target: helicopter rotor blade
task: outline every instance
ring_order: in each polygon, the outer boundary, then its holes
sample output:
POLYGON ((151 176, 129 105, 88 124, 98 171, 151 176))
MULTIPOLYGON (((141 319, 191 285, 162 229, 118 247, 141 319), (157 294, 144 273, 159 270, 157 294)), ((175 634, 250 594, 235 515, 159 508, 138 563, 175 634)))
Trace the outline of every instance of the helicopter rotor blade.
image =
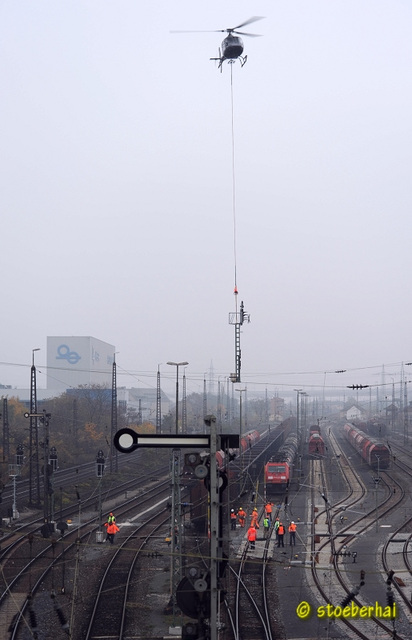
POLYGON ((218 33, 223 32, 221 33, 228 31, 225 29, 221 29, 217 30, 171 30, 170 33, 218 33))
POLYGON ((231 32, 234 33, 245 36, 252 37, 261 37, 261 34, 257 34, 244 32, 235 30, 235 31, 231 32))
MULTIPOLYGON (((233 28, 213 30, 173 30, 169 33, 225 33, 225 32, 229 33, 236 32, 240 28, 247 25, 262 19, 264 19, 264 17, 257 16, 253 16, 246 21, 233 28)), ((258 36, 261 34, 255 34, 238 32, 239 34, 253 37, 254 36, 258 36)))
POLYGON ((227 31, 234 31, 247 25, 262 19, 264 19, 264 17, 260 16, 253 16, 244 22, 240 24, 232 29, 227 29, 227 31))

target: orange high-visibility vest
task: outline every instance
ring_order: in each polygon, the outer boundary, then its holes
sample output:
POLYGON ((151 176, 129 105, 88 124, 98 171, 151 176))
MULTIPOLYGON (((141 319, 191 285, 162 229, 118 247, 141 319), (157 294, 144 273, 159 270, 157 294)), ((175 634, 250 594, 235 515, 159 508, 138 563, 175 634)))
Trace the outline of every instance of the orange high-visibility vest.
POLYGON ((280 524, 278 530, 278 535, 284 535, 284 530, 285 532, 283 524, 280 524))
POLYGON ((295 532, 297 527, 295 523, 291 523, 288 528, 289 532, 295 532))
POLYGON ((253 514, 251 518, 251 526, 256 527, 254 528, 259 528, 258 517, 258 515, 257 514, 253 514))
POLYGON ((251 541, 255 541, 256 539, 256 530, 254 527, 250 527, 248 530, 247 535, 248 540, 251 541))
POLYGON ((115 523, 110 523, 112 524, 108 524, 107 529, 107 533, 110 534, 116 534, 119 530, 119 529, 115 523))

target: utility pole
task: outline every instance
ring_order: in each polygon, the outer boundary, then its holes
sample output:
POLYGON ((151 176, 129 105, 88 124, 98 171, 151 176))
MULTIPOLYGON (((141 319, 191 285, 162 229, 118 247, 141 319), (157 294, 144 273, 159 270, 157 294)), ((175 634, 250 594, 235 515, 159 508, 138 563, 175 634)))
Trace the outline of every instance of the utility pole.
POLYGON ((111 410, 111 427, 110 456, 110 472, 114 471, 117 472, 118 470, 118 459, 117 450, 114 449, 113 445, 113 441, 114 435, 117 431, 117 375, 115 357, 115 353, 113 357, 112 372, 112 387, 111 410))
POLYGON ((185 370, 184 368, 183 376, 183 380, 182 401, 182 433, 186 433, 187 431, 187 400, 186 381, 186 377, 185 370))
POLYGON ((221 383, 219 378, 218 380, 218 384, 217 405, 217 415, 218 425, 221 430, 222 428, 222 421, 221 400, 221 383))
POLYGON ((7 397, 3 397, 3 412, 0 416, 3 420, 3 461, 7 461, 9 458, 9 433, 8 410, 8 404, 7 397))
POLYGON ((215 416, 207 416, 205 419, 206 426, 210 426, 210 525, 210 640, 217 640, 218 636, 217 623, 218 619, 219 587, 218 580, 220 559, 222 559, 222 542, 220 534, 220 500, 217 470, 216 454, 217 450, 217 441, 216 420, 215 416))
POLYGON ((300 395, 302 391, 302 389, 294 389, 294 390, 297 394, 296 402, 297 404, 296 410, 297 420, 296 425, 298 441, 299 443, 300 433, 300 395))
MULTIPOLYGON (((29 505, 39 507, 40 505, 40 485, 39 462, 38 437, 38 419, 37 417, 30 417, 29 446, 29 505), (33 490, 34 479, 36 491, 33 490), (34 494, 36 495, 36 501, 33 500, 34 494)), ((34 353, 41 348, 34 348, 32 352, 31 381, 30 386, 30 415, 35 416, 37 413, 37 400, 36 377, 36 369, 34 361, 34 353)))
POLYGON ((203 419, 205 419, 207 415, 207 390, 206 373, 204 374, 203 387, 203 419))
POLYGON ((161 388, 160 369, 160 365, 158 365, 157 378, 156 404, 156 434, 161 435, 161 388))
MULTIPOLYGON (((180 480, 181 454, 180 449, 173 447, 171 458, 171 480, 172 484, 171 507, 171 552, 170 575, 170 590, 173 619, 175 618, 176 612, 176 591, 177 585, 181 578, 182 573, 181 550, 181 503, 180 480)), ((188 361, 180 362, 176 362, 168 361, 167 364, 176 367, 176 380, 175 435, 179 436, 179 367, 188 365, 188 361)))
POLYGON ((101 497, 102 489, 102 482, 104 473, 105 459, 103 451, 99 450, 97 454, 96 463, 96 475, 99 480, 98 489, 98 502, 99 524, 99 528, 96 534, 96 542, 101 543, 103 542, 104 533, 102 529, 102 495, 101 497))
POLYGON ((44 524, 49 525, 49 530, 51 531, 50 503, 52 495, 52 481, 51 479, 53 471, 49 462, 50 451, 49 442, 50 438, 49 421, 51 417, 51 413, 46 413, 46 410, 43 410, 43 414, 39 421, 43 424, 44 430, 44 448, 43 471, 44 515, 44 524))
POLYGON ((379 456, 375 454, 377 459, 378 464, 377 467, 377 477, 374 477, 375 487, 375 502, 376 522, 376 532, 378 532, 378 491, 380 480, 380 456, 379 456))
MULTIPOLYGON (((44 430, 43 439, 44 437, 43 450, 43 503, 44 525, 46 525, 44 531, 45 535, 51 533, 50 520, 50 514, 49 499, 52 495, 53 489, 51 481, 51 477, 53 473, 53 468, 49 461, 50 454, 49 441, 50 437, 49 426, 49 421, 52 415, 44 410, 42 413, 34 413, 28 412, 24 413, 24 417, 30 419, 30 422, 39 420, 43 424, 44 430)), ((40 496, 40 487, 38 487, 38 496, 40 496)), ((40 482, 38 474, 38 483, 40 482)))

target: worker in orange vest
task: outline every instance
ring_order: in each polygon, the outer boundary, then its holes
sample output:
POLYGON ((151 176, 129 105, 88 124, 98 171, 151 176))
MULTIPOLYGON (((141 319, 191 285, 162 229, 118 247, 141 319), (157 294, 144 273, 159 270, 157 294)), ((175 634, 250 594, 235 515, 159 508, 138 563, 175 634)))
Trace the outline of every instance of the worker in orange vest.
POLYGON ((273 503, 272 503, 268 501, 266 505, 265 506, 266 517, 269 519, 270 524, 271 524, 272 518, 272 509, 273 503))
POLYGON ((232 508, 230 512, 231 528, 232 530, 236 530, 236 527, 237 517, 234 509, 232 508))
POLYGON ((241 506, 237 514, 240 526, 243 528, 245 527, 245 520, 247 516, 246 512, 244 511, 242 507, 241 506))
POLYGON ((256 528, 252 525, 248 528, 247 537, 250 545, 250 549, 253 550, 255 549, 255 543, 257 535, 256 528))
POLYGON ((296 544, 296 525, 293 520, 289 525, 288 529, 290 536, 290 543, 289 541, 290 546, 292 546, 296 544))
POLYGON ((252 512, 251 519, 251 526, 255 527, 257 529, 259 528, 258 517, 259 519, 257 508, 254 508, 252 512))
POLYGON ((284 547, 284 538, 285 528, 284 526, 280 521, 279 526, 277 532, 277 536, 278 542, 277 547, 281 547, 280 546, 284 547))
POLYGON ((106 531, 107 533, 106 540, 109 540, 111 544, 113 544, 115 535, 119 530, 119 529, 116 524, 117 523, 111 522, 113 523, 105 523, 106 531))

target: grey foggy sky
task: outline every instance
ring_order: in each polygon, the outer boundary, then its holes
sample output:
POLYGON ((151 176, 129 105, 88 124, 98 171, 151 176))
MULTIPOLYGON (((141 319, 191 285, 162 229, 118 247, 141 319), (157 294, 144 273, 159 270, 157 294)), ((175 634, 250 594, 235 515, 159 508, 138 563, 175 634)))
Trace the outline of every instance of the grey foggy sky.
POLYGON ((252 321, 242 329, 242 380, 252 392, 257 383, 275 388, 359 383, 376 384, 382 365, 394 376, 412 356, 410 345, 411 198, 412 5, 405 0, 337 0, 168 2, 17 0, 0 5, 1 167, 0 175, 2 306, 0 383, 28 387, 32 348, 41 347, 35 363, 45 364, 47 335, 90 335, 116 345, 119 370, 134 373, 119 379, 126 386, 154 385, 157 366, 173 380, 175 373, 165 362, 187 360, 188 392, 201 391, 203 375, 213 362, 215 378, 234 372, 234 330, 228 323, 228 313, 234 310, 234 231, 232 205, 230 67, 225 63, 222 75, 208 58, 216 55, 224 33, 170 34, 173 29, 211 30, 234 26, 254 15, 266 18, 244 29, 263 36, 244 40, 247 65, 233 65, 236 199, 236 260, 239 295, 252 321), (338 369, 350 369, 346 378, 327 373, 338 369))

